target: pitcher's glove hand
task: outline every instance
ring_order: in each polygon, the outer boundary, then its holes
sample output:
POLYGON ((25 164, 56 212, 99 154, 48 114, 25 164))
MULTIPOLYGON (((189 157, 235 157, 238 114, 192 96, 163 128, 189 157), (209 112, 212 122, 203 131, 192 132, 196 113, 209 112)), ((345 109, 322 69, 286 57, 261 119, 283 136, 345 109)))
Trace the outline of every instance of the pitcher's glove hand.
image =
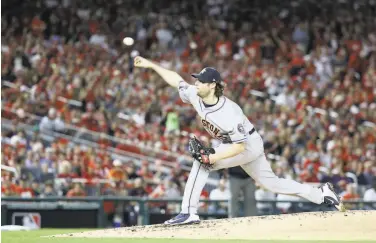
POLYGON ((212 164, 210 162, 209 155, 215 153, 215 150, 212 148, 205 147, 198 139, 194 137, 189 140, 189 151, 192 157, 200 163, 205 165, 206 168, 208 168, 212 167, 212 164))

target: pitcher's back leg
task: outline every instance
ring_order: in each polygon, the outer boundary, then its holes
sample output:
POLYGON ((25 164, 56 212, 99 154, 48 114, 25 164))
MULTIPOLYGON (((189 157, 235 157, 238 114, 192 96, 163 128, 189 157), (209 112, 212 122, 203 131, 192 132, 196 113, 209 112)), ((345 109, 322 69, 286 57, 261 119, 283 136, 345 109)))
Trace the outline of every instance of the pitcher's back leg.
POLYGON ((288 179, 278 178, 272 170, 272 169, 264 154, 263 154, 257 158, 253 161, 249 163, 242 165, 242 168, 257 182, 266 189, 275 193, 291 195, 295 195, 306 199, 317 204, 323 203, 322 190, 319 188, 311 186, 306 184, 302 184, 293 180, 288 179))

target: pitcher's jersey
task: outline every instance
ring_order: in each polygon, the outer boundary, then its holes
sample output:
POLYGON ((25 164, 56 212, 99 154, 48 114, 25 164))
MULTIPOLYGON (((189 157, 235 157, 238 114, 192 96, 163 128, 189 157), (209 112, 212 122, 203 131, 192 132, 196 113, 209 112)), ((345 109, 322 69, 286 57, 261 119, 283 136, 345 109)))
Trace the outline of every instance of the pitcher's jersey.
POLYGON ((195 109, 200 117, 201 123, 211 136, 225 143, 239 143, 247 141, 247 134, 253 129, 253 125, 244 114, 241 108, 236 103, 224 96, 220 97, 217 103, 213 106, 205 107, 201 98, 197 95, 197 91, 196 87, 181 80, 178 87, 180 97, 184 103, 190 103, 195 109))

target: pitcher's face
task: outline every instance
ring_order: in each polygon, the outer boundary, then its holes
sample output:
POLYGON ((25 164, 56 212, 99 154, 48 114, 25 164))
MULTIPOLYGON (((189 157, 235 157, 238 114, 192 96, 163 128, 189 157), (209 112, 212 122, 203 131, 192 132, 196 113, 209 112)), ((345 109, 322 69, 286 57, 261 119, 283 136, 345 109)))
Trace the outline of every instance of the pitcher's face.
POLYGON ((196 80, 195 85, 197 89, 197 95, 202 98, 204 98, 208 96, 209 96, 210 92, 212 88, 212 85, 209 83, 203 83, 198 80, 196 80))

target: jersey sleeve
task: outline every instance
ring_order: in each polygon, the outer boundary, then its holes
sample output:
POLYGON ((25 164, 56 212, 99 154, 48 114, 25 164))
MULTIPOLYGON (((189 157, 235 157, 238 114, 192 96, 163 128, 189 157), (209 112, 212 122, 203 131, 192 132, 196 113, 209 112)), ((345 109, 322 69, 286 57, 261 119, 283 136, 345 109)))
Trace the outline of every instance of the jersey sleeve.
POLYGON ((197 90, 195 86, 191 85, 190 85, 184 81, 180 81, 179 85, 178 86, 179 95, 183 102, 186 103, 192 103, 192 102, 197 96, 197 90))
POLYGON ((236 117, 238 118, 234 119, 231 127, 231 131, 229 133, 232 143, 240 143, 245 142, 247 138, 246 133, 249 132, 245 130, 244 123, 244 119, 241 117, 236 117))

